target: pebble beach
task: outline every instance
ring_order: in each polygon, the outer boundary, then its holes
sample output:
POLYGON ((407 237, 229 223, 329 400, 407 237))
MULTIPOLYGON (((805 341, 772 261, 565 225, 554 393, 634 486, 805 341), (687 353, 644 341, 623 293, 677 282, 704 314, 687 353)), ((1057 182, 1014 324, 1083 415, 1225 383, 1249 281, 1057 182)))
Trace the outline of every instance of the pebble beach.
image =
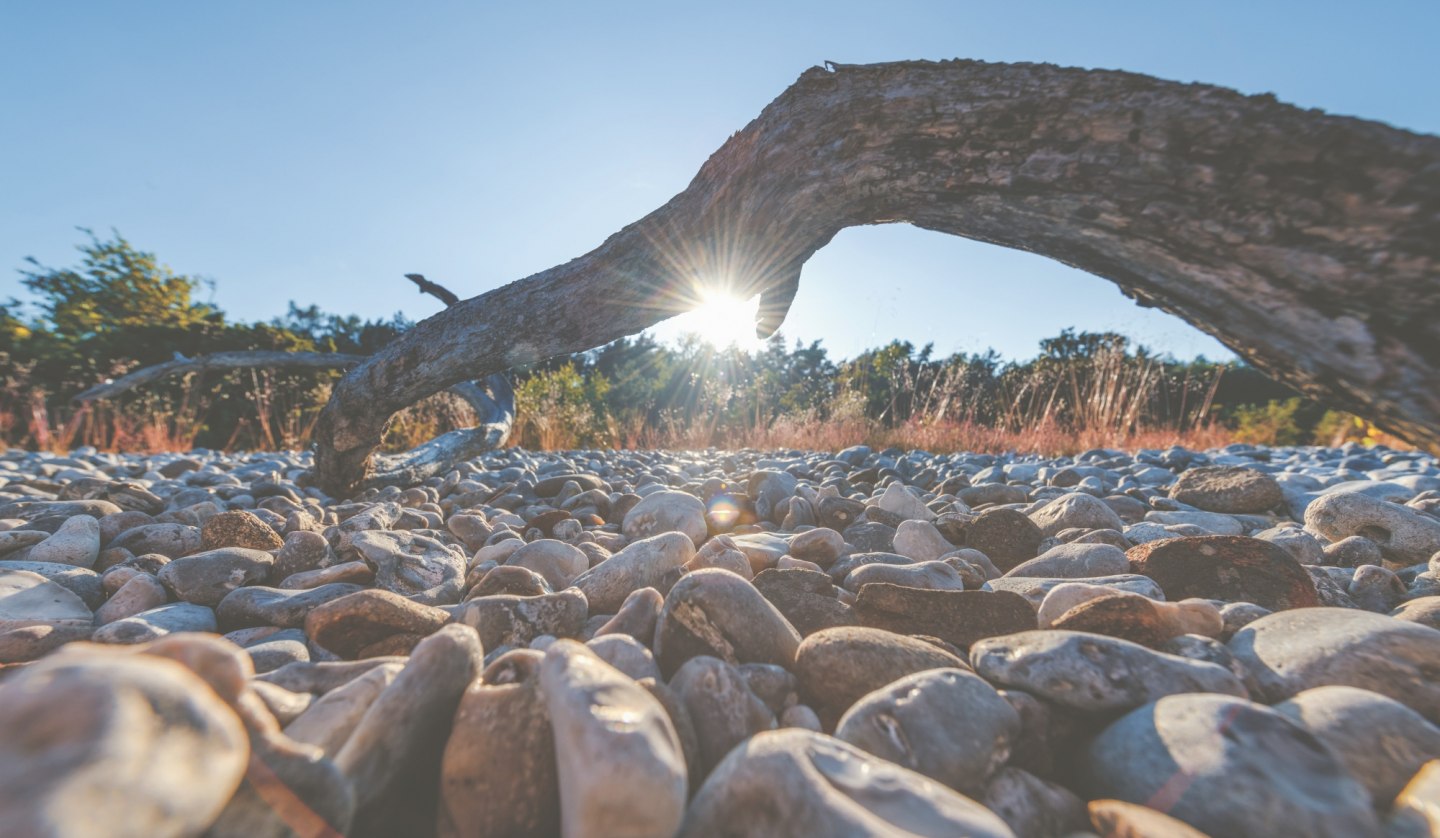
POLYGON ((269 836, 1198 836, 1440 836, 1440 464, 1429 454, 1383 448, 1229 447, 1211 450, 1094 450, 1066 458, 850 448, 840 451, 495 451, 421 484, 333 498, 308 482, 309 453, 119 455, 84 448, 62 455, 13 451, 0 455, 0 835, 269 836))

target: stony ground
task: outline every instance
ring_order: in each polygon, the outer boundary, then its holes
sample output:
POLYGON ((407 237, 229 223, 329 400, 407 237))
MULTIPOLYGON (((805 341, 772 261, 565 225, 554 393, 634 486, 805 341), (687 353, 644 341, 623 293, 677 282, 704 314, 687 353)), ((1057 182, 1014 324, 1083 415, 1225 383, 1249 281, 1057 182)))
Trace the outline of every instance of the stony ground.
POLYGON ((0 467, 0 835, 497 835, 1358 836, 1440 835, 1440 469, 1431 457, 1386 450, 1229 448, 1213 451, 1094 451, 1065 460, 903 452, 497 452, 423 485, 337 500, 305 485, 303 455, 121 457, 82 450, 67 457, 8 452, 0 467))

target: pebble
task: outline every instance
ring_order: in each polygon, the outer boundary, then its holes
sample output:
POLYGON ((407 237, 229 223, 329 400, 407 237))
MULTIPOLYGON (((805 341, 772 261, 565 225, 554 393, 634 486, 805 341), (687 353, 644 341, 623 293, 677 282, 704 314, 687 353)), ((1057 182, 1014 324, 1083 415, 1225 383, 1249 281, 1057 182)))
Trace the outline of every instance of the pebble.
MULTIPOLYGON (((166 658, 196 675, 244 728, 240 747, 294 795, 282 806, 258 773, 224 789, 208 769, 188 769, 177 801, 211 799, 204 822, 166 832, 238 836, 305 834, 948 834, 1183 834, 1192 827, 1127 798, 1182 814, 1194 795, 1208 816, 1304 832, 1323 811, 1330 834, 1423 828, 1440 698, 1436 691, 1440 566, 1426 550, 1440 520, 1440 467, 1430 456, 1388 449, 1231 447, 1207 451, 1098 449, 1066 458, 854 448, 841 452, 491 451, 417 485, 370 489, 333 499, 305 481, 309 452, 130 456, 80 449, 69 456, 0 452, 0 579, 20 579, 0 601, 0 713, 8 687, 67 659, 166 658), (1106 728, 1179 700, 1184 706, 1163 733, 1115 737, 1106 728), (1150 767, 1169 748, 1196 778, 1183 789, 1150 767), (1098 773, 1091 743, 1123 743, 1139 752, 1098 773), (1295 736, 1311 742, 1324 759, 1293 758, 1295 736), (27 603, 34 591, 65 603, 27 603)), ((140 802, 166 788, 161 759, 110 778, 140 802)), ((105 707, 93 701, 62 718, 83 730, 105 707)), ((1209 834, 1247 834, 1205 822, 1209 834)))
POLYGON ((1440 630, 1414 622, 1353 609, 1333 608, 1312 608, 1276 613, 1259 618, 1236 631, 1227 645, 1236 658, 1251 672, 1261 691, 1256 699, 1275 704, 1312 688, 1332 685, 1358 687, 1387 696, 1406 705, 1434 723, 1440 724, 1440 681, 1434 674, 1440 671, 1440 630))
POLYGON ((537 596, 490 595, 469 600, 457 606, 453 613, 453 621, 475 628, 485 648, 493 650, 503 646, 524 647, 540 636, 563 637, 578 637, 584 627, 589 612, 585 595, 577 589, 568 588, 559 592, 537 596))
POLYGON ((168 594, 161 582, 155 576, 145 573, 137 573, 130 577, 94 614, 95 626, 101 626, 121 620, 161 606, 167 602, 168 594))
POLYGON ((1134 547, 1127 554, 1132 572, 1152 578, 1164 591, 1166 600, 1177 600, 1193 597, 1253 603, 1274 611, 1320 605, 1310 574, 1285 550, 1267 541, 1239 536, 1200 536, 1153 542, 1134 547))
POLYGON ((1331 836, 1338 838, 1378 836, 1381 832, 1368 792, 1319 739, 1277 711, 1241 698, 1217 695, 1185 694, 1168 696, 1133 710, 1106 728, 1087 749, 1082 769, 1091 795, 1151 806, 1208 835, 1241 838, 1272 838, 1276 836, 1331 836))
POLYGON ((0 683, 0 835, 80 835, 143 836, 200 834, 215 821, 241 783, 249 755, 246 733, 235 713, 202 679, 178 662, 148 655, 113 655, 89 651, 61 654, 31 666, 0 683))
POLYGON ((1037 526, 1044 537, 1053 536, 1062 530, 1071 528, 1123 530, 1124 524, 1116 513, 1106 504, 1091 495, 1080 493, 1068 493, 1055 498, 1029 514, 1029 519, 1037 526))
POLYGON ((1220 666, 1165 654, 1119 638, 1073 631, 1049 630, 1026 632, 979 641, 970 650, 970 661, 977 674, 996 684, 1029 692, 1056 704, 1082 712, 1107 713, 1128 710, 1167 695, 1195 692, 1210 692, 1246 697, 1246 688, 1232 672, 1220 666))
POLYGON ((1274 706, 1276 710, 1312 733, 1344 763, 1352 776, 1366 786, 1377 806, 1384 809, 1428 761, 1440 758, 1440 728, 1403 704, 1370 691, 1346 686, 1326 686, 1306 690, 1274 706))
POLYGON ((89 515, 77 515, 66 519, 57 531, 41 542, 30 547, 25 554, 25 561, 61 564, 89 569, 94 567, 101 548, 101 542, 99 522, 89 515))
POLYGON ((1376 544, 1386 559, 1404 565, 1425 562, 1440 549, 1440 521, 1405 507, 1357 492, 1345 492, 1321 496, 1306 507, 1304 518, 1306 528, 1333 541, 1352 536, 1363 536, 1376 544))
POLYGON ((461 550, 429 537, 405 531, 366 530, 352 534, 349 543, 375 570, 375 587, 403 595, 426 605, 454 604, 460 602, 466 567, 466 557, 461 550))
POLYGON ((687 838, 716 835, 882 835, 969 836, 973 838, 1013 838, 1014 834, 1001 818, 969 798, 927 778, 821 733, 796 728, 758 734, 743 746, 735 748, 711 774, 690 803, 679 835, 687 838))
POLYGON ((635 541, 574 580, 575 586, 584 593, 592 611, 597 614, 615 614, 631 593, 644 588, 671 587, 664 583, 680 577, 680 569, 695 557, 693 542, 681 533, 669 532, 635 541))
POLYGON ((661 836, 675 834, 684 814, 688 784, 686 764, 679 738, 665 708, 642 687, 577 642, 561 640, 551 646, 540 665, 540 683, 554 734, 560 797, 561 834, 569 838, 618 835, 661 836))
POLYGON ((507 655, 502 682, 473 681, 461 698, 443 754, 437 834, 443 838, 463 838, 476 835, 554 835, 560 832, 560 800, 554 736, 539 679, 539 655, 507 655))
POLYGON ((737 667, 717 658, 701 655, 686 661, 669 681, 669 686, 684 704, 694 727, 699 751, 698 767, 702 776, 708 774, 732 748, 759 732, 776 728, 777 721, 773 712, 752 690, 746 678, 737 667))
POLYGON ((655 629, 655 655, 663 673, 671 678, 685 661, 698 655, 710 655, 730 663, 772 663, 789 668, 794 664, 801 637, 778 610, 745 579, 723 570, 706 569, 684 575, 667 595, 655 629))
POLYGON ((896 633, 936 637, 963 650, 979 639, 1037 628, 1035 612, 1023 598, 1010 592, 943 590, 926 590, 885 583, 864 585, 857 597, 853 610, 861 625, 896 633))
POLYGON ((193 604, 214 607, 231 592, 243 586, 265 581, 275 558, 270 553, 246 548, 222 548, 216 550, 197 553, 170 561, 160 568, 157 575, 161 582, 181 600, 193 604))
POLYGON ((931 669, 954 668, 969 669, 968 664, 955 655, 925 641, 878 629, 861 627, 840 627, 820 631, 807 637, 799 646, 793 665, 805 703, 814 709, 828 729, 860 698, 902 677, 931 669))
POLYGON ((218 632, 218 624, 213 609, 204 606, 183 602, 161 605, 108 623, 94 630, 91 639, 97 643, 130 644, 149 642, 175 633, 192 632, 218 632))
POLYGON ((208 518, 201 527, 201 549, 207 551, 227 547, 238 547, 266 551, 279 550, 285 542, 276 531, 253 513, 245 510, 235 510, 220 513, 208 518))
POLYGON ((1129 572, 1130 568, 1125 552, 1110 544, 1080 543, 1070 543, 1055 546, 1038 556, 1013 567, 1005 575, 1012 577, 1072 578, 1078 579, 1109 576, 1129 572))
POLYGON ((1013 742, 1019 735, 1020 719, 1013 707, 986 681, 969 671, 951 668, 930 670, 903 677, 860 698, 839 720, 834 736, 885 760, 923 774, 971 797, 979 797, 996 771, 1009 759, 1013 742))
POLYGON ((784 569, 767 569, 753 579, 754 586, 802 636, 808 636, 822 629, 854 624, 855 620, 851 606, 837 598, 837 591, 829 575, 821 572, 800 568, 784 569))
POLYGON ((1284 499, 1282 489, 1274 477, 1252 468, 1233 466, 1196 467, 1185 471, 1170 488, 1169 496, 1177 501, 1209 512, 1224 513, 1263 513, 1283 503, 1284 499))
POLYGON ((684 492, 662 491, 648 495, 626 513, 622 525, 622 532, 632 541, 671 532, 680 532, 688 537, 696 548, 704 541, 708 531, 704 504, 695 496, 684 492))
MULTIPOLYGON (((412 638, 411 647, 422 638, 435 632, 449 620, 449 614, 441 609, 420 604, 392 592, 375 589, 368 589, 317 605, 307 613, 304 624, 305 635, 314 643, 336 655, 348 659, 373 656, 368 651, 397 637, 412 638)), ((389 654, 394 645, 386 645, 380 654, 389 654)))

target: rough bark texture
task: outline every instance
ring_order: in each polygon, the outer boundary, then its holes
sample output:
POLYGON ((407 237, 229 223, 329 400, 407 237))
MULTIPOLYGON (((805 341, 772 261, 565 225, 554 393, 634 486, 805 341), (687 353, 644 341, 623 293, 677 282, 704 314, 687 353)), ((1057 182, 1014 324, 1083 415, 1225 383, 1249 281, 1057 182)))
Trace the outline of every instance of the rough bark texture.
POLYGON ((452 306, 422 323, 342 379, 318 423, 317 473, 323 485, 340 494, 363 482, 385 425, 397 410, 457 381, 603 343, 638 331, 689 307, 699 284, 728 285, 741 294, 762 292, 761 335, 778 329, 793 298, 803 263, 845 226, 900 222, 1042 254, 1116 282, 1130 297, 1184 317, 1271 374, 1418 442, 1440 443, 1440 140, 1357 119, 1332 116, 1210 86, 1181 84, 1128 73, 952 60, 817 68, 808 71, 706 162, 687 190, 580 258, 452 306))

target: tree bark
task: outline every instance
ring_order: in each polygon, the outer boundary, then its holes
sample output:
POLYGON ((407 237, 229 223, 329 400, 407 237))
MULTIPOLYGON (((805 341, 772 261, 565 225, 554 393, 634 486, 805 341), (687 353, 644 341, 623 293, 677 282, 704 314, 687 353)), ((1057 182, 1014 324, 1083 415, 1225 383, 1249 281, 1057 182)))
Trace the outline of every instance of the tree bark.
POLYGON ((317 426, 316 477, 339 495, 364 482, 383 430, 394 412, 456 381, 595 346, 639 331, 692 306, 700 286, 727 286, 741 295, 761 293, 760 336, 774 333, 790 307, 804 262, 844 227, 898 222, 1043 254, 1115 282, 1129 297, 1184 317, 1269 373, 1419 443, 1440 444, 1440 140, 1358 119, 1333 116, 1211 86, 1170 82, 1124 72, 1067 69, 1046 65, 946 61, 812 68, 715 153, 683 192, 584 256, 450 307, 425 321, 343 378, 317 426))

